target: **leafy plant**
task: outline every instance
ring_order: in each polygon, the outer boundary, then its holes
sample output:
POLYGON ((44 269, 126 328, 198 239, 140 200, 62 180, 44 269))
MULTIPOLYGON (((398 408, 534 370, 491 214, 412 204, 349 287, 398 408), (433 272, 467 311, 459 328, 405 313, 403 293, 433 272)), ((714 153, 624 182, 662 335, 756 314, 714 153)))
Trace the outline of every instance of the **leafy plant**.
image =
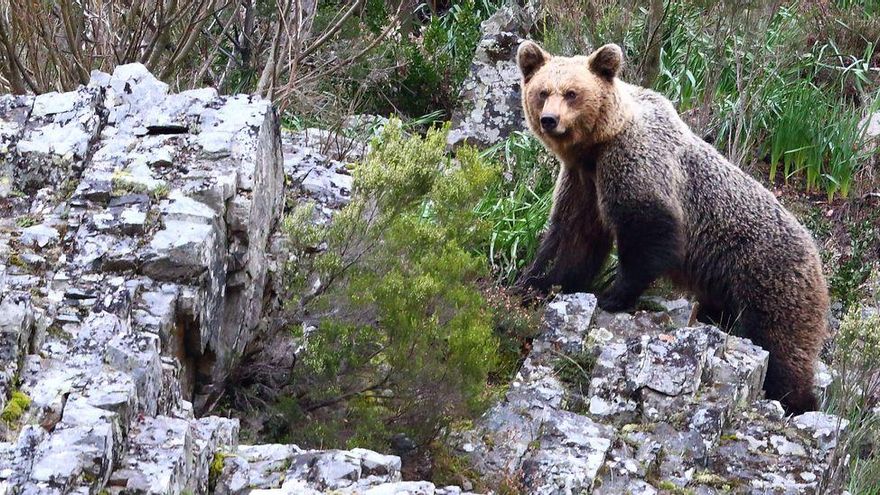
POLYGON ((481 37, 480 23, 496 10, 500 2, 469 0, 454 3, 446 12, 431 12, 426 22, 401 39, 390 45, 389 55, 399 68, 385 83, 377 88, 371 97, 378 108, 383 109, 390 105, 396 111, 411 116, 427 115, 439 109, 443 110, 446 116, 450 116, 457 100, 460 87, 468 73, 475 49, 481 37))
POLYGON ((453 453, 444 442, 439 441, 431 443, 431 456, 432 464, 431 480, 438 486, 447 486, 451 485, 460 486, 471 483, 475 490, 482 492, 489 491, 480 474, 470 464, 468 459, 453 453))
POLYGON ((511 293, 508 289, 502 286, 491 286, 483 290, 485 301, 493 316, 493 327, 499 336, 499 359, 498 364, 490 377, 491 382, 505 387, 519 370, 526 355, 531 346, 531 342, 541 331, 543 308, 523 305, 520 297, 511 293))
POLYGON ((485 155, 498 155, 504 165, 504 170, 501 178, 480 201, 476 208, 479 216, 491 226, 492 233, 486 251, 498 279, 508 283, 512 282, 517 273, 536 253, 540 240, 540 236, 550 212, 554 176, 559 163, 546 151, 538 140, 526 132, 516 132, 499 145, 486 151, 485 155))
POLYGON ((594 345, 589 345, 578 353, 569 354, 559 353, 552 363, 557 377, 567 386, 570 391, 577 392, 577 397, 572 398, 579 401, 588 396, 588 389, 592 374, 593 369, 597 361, 597 351, 594 345))
POLYGON ((865 261, 870 250, 875 249, 880 237, 880 232, 873 226, 872 219, 848 225, 848 232, 850 241, 849 252, 841 259, 832 261, 833 271, 829 278, 830 291, 832 296, 843 303, 846 308, 857 302, 862 296, 862 286, 871 273, 871 265, 865 261))
POLYGON ((472 149, 462 148, 453 161, 445 153, 446 129, 431 129, 425 137, 404 135, 400 121, 392 120, 374 141, 368 158, 353 169, 355 187, 351 203, 336 214, 330 226, 311 225, 309 208, 303 205, 284 224, 297 259, 289 268, 290 281, 306 294, 295 304, 302 319, 315 325, 297 367, 292 392, 282 403, 292 440, 312 445, 343 441, 381 448, 393 433, 405 433, 423 446, 447 423, 479 411, 488 395, 487 380, 498 361, 498 341, 478 283, 487 273, 485 261, 476 250, 488 232, 473 212, 474 205, 497 176, 497 170, 472 149), (322 427, 295 427, 305 421, 314 421, 322 427))
POLYGON ((11 394, 3 410, 0 414, 0 418, 5 422, 8 427, 12 427, 16 426, 26 410, 30 407, 31 399, 25 394, 19 390, 14 390, 11 394))
POLYGON ((876 412, 880 395, 880 315, 853 308, 844 319, 836 339, 833 366, 837 376, 827 392, 825 400, 826 410, 849 421, 849 426, 841 433, 836 447, 830 456, 827 469, 820 481, 820 493, 833 493, 847 489, 850 493, 876 495, 880 486, 880 416, 876 412))

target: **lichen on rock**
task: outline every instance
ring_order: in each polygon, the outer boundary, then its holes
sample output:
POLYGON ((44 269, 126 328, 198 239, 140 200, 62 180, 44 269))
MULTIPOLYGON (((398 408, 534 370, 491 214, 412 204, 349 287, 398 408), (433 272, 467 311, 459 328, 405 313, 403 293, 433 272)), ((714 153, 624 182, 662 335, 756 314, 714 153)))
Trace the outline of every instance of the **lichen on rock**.
POLYGON ((676 305, 667 304, 668 311, 609 314, 597 309, 593 294, 560 295, 547 306, 544 331, 538 338, 505 399, 487 412, 473 430, 457 433, 458 452, 470 460, 477 470, 496 481, 518 476, 529 493, 635 493, 684 492, 713 493, 816 493, 829 450, 848 422, 825 413, 813 412, 787 419, 778 402, 763 400, 762 386, 769 353, 744 339, 726 334, 711 326, 687 327, 675 322, 676 305), (560 356, 582 353, 598 356, 581 384, 560 381, 550 366, 560 356))

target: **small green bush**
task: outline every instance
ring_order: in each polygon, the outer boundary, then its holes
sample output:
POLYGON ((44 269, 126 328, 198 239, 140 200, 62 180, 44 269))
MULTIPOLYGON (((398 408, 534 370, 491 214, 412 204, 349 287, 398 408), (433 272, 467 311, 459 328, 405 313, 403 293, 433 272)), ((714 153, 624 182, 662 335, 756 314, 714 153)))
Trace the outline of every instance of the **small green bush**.
POLYGON ((880 239, 880 231, 872 224, 876 219, 870 218, 861 222, 852 223, 847 226, 849 245, 846 255, 828 260, 828 264, 832 267, 832 272, 829 276, 829 284, 832 297, 842 303, 847 308, 857 303, 863 297, 863 285, 871 273, 872 265, 866 262, 872 249, 875 249, 880 239))
POLYGON ((845 489, 854 494, 876 495, 880 482, 880 417, 877 413, 880 397, 880 314, 872 313, 853 307, 844 318, 835 341, 835 349, 833 355, 833 366, 836 376, 826 393, 824 409, 850 421, 849 426, 839 437, 837 446, 828 460, 828 466, 820 483, 820 493, 836 493, 845 489))
POLYGON ((334 216, 332 224, 316 227, 309 222, 310 206, 299 207, 284 224, 298 260, 289 267, 290 284, 305 296, 294 303, 302 320, 316 325, 295 370, 295 392, 280 404, 288 421, 290 440, 312 445, 349 443, 383 449, 392 434, 404 432, 423 446, 447 423, 480 411, 490 394, 486 381, 498 363, 498 338, 493 332, 493 320, 478 283, 489 273, 479 250, 489 232, 473 211, 476 203, 497 176, 497 169, 472 149, 462 148, 452 160, 445 153, 446 128, 430 130, 425 137, 404 135, 400 121, 392 120, 373 144, 368 158, 353 168, 354 188, 351 202, 334 216))
POLYGON ((567 389, 573 393, 568 400, 567 409, 577 412, 586 412, 588 405, 584 403, 583 399, 589 396, 588 391, 592 377, 592 373, 598 359, 598 348, 593 344, 589 342, 584 349, 578 352, 570 354, 557 353, 552 363, 556 376, 565 384, 567 389))
MULTIPOLYGON (((345 76, 349 81, 347 89, 350 101, 356 94, 363 104, 363 111, 382 114, 399 113, 413 117, 433 115, 433 121, 440 121, 450 116, 457 102, 461 85, 468 74, 475 49, 481 37, 480 24, 498 8, 501 2, 496 0, 463 0, 450 3, 447 9, 429 9, 428 4, 419 4, 408 16, 398 34, 376 48, 379 54, 352 68, 345 76), (377 70, 377 66, 388 69, 377 70)), ((368 2, 368 5, 375 3, 373 18, 382 19, 382 2, 368 2)))
POLYGON ((470 464, 468 459, 451 452, 448 446, 442 442, 433 442, 430 447, 431 459, 431 481, 438 486, 447 486, 451 485, 462 486, 469 483, 473 486, 473 490, 479 492, 485 492, 489 490, 481 475, 470 464))
POLYGON ((862 311, 858 307, 850 310, 842 322, 835 342, 839 354, 846 353, 838 356, 841 360, 852 361, 866 368, 880 370, 880 315, 869 311, 862 311))
POLYGON ((234 454, 230 454, 220 451, 216 451, 209 466, 209 480, 208 485, 212 493, 216 486, 216 484, 222 474, 226 458, 230 457, 234 454))
POLYGON ((404 61, 402 75, 390 90, 395 96, 396 108, 411 116, 425 115, 441 108, 450 116, 457 100, 461 84, 468 74, 475 49, 481 37, 480 23, 497 9, 497 2, 466 0, 453 4, 443 15, 434 15, 421 30, 420 36, 404 40, 396 48, 397 56, 404 61))
POLYGON ((491 382, 505 387, 519 370, 533 340, 541 332, 543 308, 535 306, 523 306, 521 298, 502 286, 492 286, 484 290, 484 296, 486 304, 493 317, 493 327, 499 336, 499 362, 490 378, 491 382))

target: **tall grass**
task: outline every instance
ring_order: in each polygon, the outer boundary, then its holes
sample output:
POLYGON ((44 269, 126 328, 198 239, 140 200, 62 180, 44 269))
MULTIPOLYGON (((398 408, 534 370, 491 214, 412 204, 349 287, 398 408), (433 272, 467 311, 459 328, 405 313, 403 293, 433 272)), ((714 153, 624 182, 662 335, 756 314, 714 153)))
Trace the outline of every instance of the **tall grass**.
POLYGON ((547 221, 552 201, 553 181, 558 164, 537 139, 526 132, 515 132, 508 139, 484 152, 488 156, 494 156, 504 165, 502 178, 477 205, 477 214, 491 225, 492 233, 487 250, 493 271, 500 282, 511 283, 518 272, 535 254, 540 241, 541 232, 547 221))
POLYGON ((766 157, 769 165, 768 177, 771 182, 776 180, 781 170, 783 181, 800 185, 808 192, 823 192, 829 200, 850 195, 858 171, 868 163, 863 128, 859 125, 862 115, 874 109, 862 109, 858 103, 869 100, 880 70, 870 64, 875 55, 875 43, 869 43, 862 54, 843 54, 832 41, 803 47, 803 41, 808 38, 799 5, 784 6, 768 14, 758 15, 748 8, 743 15, 729 11, 722 4, 701 8, 692 2, 669 2, 661 55, 661 70, 655 88, 669 97, 682 111, 697 108, 713 116, 706 129, 695 129, 702 134, 714 137, 715 144, 736 163, 747 167, 766 157))
POLYGON ((786 79, 800 75, 801 79, 777 90, 778 99, 776 112, 769 116, 767 130, 769 136, 764 148, 769 148, 769 179, 774 181, 780 164, 783 169, 783 177, 787 184, 792 178, 801 179, 807 191, 824 192, 831 201, 835 196, 848 197, 857 173, 864 166, 871 151, 865 141, 865 128, 860 124, 862 114, 874 111, 875 105, 862 110, 855 102, 843 97, 849 88, 867 96, 871 68, 868 62, 873 56, 873 45, 862 57, 844 57, 832 43, 816 47, 802 57, 800 63, 788 68, 781 76, 786 79))

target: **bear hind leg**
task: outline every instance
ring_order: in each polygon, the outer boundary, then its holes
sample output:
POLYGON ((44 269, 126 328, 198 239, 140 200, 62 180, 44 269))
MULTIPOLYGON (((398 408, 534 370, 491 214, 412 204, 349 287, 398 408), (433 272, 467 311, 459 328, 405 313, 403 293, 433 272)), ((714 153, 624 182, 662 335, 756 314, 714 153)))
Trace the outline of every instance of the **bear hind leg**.
POLYGON ((804 412, 817 410, 819 405, 815 392, 814 381, 815 366, 819 350, 821 329, 804 321, 793 319, 787 324, 771 326, 766 324, 762 326, 754 315, 744 314, 742 322, 743 328, 752 330, 747 333, 752 341, 769 352, 769 361, 764 386, 767 398, 780 401, 788 414, 796 415, 804 412))
POLYGON ((789 414, 797 415, 809 411, 814 411, 818 409, 818 401, 814 389, 814 379, 813 360, 803 356, 798 356, 798 352, 783 356, 777 349, 777 352, 770 351, 770 356, 767 374, 764 386, 767 398, 779 400, 789 414))

